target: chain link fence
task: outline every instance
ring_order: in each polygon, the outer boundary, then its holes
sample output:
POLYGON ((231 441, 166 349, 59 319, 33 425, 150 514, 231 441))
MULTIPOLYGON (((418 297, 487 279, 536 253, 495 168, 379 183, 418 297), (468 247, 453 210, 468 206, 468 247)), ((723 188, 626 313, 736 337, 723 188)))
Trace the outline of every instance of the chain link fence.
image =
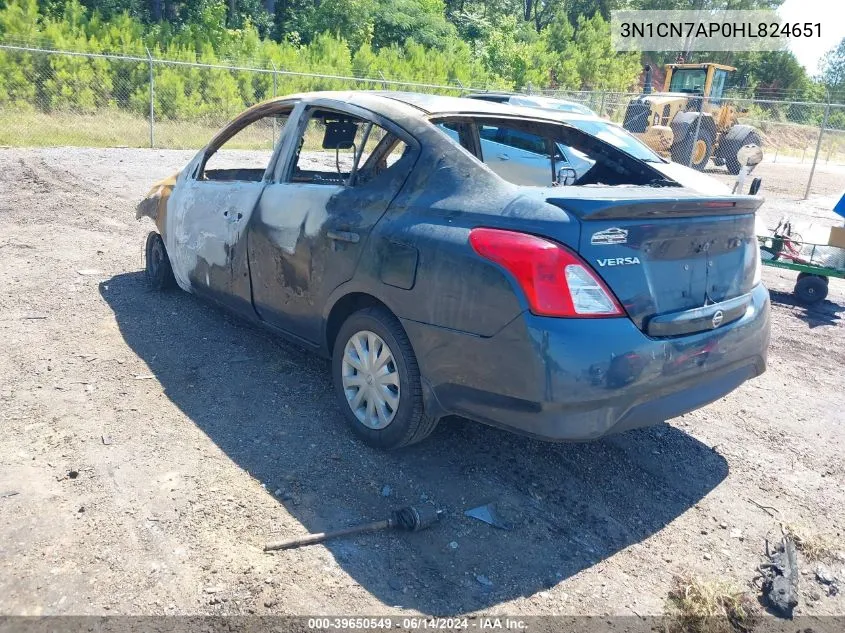
MULTIPOLYGON (((393 78, 294 72, 279 68, 260 68, 157 59, 149 55, 122 55, 50 50, 18 45, 0 45, 0 145, 12 146, 50 146, 147 147, 186 149, 201 148, 227 121, 247 107, 277 95, 314 90, 384 89, 459 95, 481 87, 405 81, 393 78)), ((648 104, 641 93, 628 92, 543 90, 542 95, 578 102, 631 131, 667 158, 715 175, 729 184, 736 182, 738 148, 754 142, 763 147, 763 158, 751 175, 763 178, 765 195, 796 199, 811 195, 838 196, 845 182, 845 105, 761 100, 725 97, 715 104, 699 97, 648 104)))
POLYGON ((284 69, 247 67, 158 59, 151 56, 115 55, 41 49, 24 46, 0 45, 0 68, 8 70, 0 75, 0 145, 19 146, 117 146, 192 149, 202 147, 228 121, 247 107, 278 95, 320 90, 385 89, 459 95, 468 88, 459 84, 448 85, 397 80, 384 77, 362 77, 288 71, 284 69))

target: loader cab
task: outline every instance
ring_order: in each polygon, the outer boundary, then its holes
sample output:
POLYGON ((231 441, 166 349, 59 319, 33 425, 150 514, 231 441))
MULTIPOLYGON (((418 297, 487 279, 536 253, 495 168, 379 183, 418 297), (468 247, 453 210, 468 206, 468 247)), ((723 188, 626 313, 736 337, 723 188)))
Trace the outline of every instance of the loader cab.
POLYGON ((717 104, 721 102, 728 74, 736 70, 734 67, 718 64, 706 63, 708 64, 667 64, 664 91, 674 93, 683 93, 693 96, 709 97, 709 104, 717 104))

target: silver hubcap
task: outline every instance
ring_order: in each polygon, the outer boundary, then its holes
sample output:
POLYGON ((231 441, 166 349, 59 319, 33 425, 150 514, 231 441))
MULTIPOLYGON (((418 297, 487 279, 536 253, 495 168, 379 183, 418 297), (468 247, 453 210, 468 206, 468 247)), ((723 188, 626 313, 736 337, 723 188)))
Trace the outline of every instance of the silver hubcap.
POLYGON ((342 364, 342 383, 347 402, 358 420, 368 428, 383 429, 393 421, 399 406, 400 396, 400 386, 398 370, 393 354, 381 337, 371 331, 359 331, 351 337, 345 347, 342 364))

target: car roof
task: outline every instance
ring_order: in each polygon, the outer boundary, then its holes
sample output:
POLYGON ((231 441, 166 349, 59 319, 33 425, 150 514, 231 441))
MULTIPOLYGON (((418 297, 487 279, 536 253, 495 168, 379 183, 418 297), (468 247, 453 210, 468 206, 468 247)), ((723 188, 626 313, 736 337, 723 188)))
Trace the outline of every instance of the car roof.
POLYGON ((294 102, 299 101, 313 102, 322 100, 335 101, 361 107, 388 118, 401 114, 412 119, 422 120, 432 116, 461 115, 497 115, 547 121, 551 123, 573 124, 578 121, 593 121, 612 125, 598 116, 488 101, 482 99, 458 97, 412 92, 351 90, 353 91, 317 91, 287 95, 274 98, 251 107, 238 118, 260 111, 282 101, 294 102))
POLYGON ((544 119, 555 122, 569 122, 575 120, 591 120, 607 122, 599 117, 592 115, 508 104, 499 102, 487 101, 481 98, 457 97, 422 93, 402 92, 384 92, 371 92, 370 94, 383 96, 412 106, 429 115, 460 114, 497 114, 544 119))
POLYGON ((356 90, 352 91, 318 91, 293 94, 274 98, 265 103, 302 100, 311 101, 322 99, 335 100, 371 109, 376 112, 385 114, 397 103, 410 106, 419 113, 426 115, 468 113, 519 115, 553 120, 557 118, 554 112, 503 103, 490 102, 481 99, 399 91, 379 91, 356 90), (380 108, 380 104, 385 108, 380 108))

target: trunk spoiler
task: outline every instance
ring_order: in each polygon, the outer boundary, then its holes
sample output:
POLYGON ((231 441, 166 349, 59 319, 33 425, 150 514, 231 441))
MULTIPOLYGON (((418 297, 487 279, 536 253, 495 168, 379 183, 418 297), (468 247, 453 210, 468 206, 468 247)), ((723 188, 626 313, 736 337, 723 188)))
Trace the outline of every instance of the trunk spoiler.
MULTIPOLYGON (((633 219, 637 218, 650 219, 753 214, 762 204, 764 199, 754 196, 727 196, 707 197, 691 195, 687 196, 665 196, 633 197, 634 195, 614 197, 601 197, 598 191, 594 189, 583 193, 588 197, 577 196, 548 196, 546 201, 584 220, 622 218, 633 219)), ((634 190, 641 196, 643 192, 634 190)))

